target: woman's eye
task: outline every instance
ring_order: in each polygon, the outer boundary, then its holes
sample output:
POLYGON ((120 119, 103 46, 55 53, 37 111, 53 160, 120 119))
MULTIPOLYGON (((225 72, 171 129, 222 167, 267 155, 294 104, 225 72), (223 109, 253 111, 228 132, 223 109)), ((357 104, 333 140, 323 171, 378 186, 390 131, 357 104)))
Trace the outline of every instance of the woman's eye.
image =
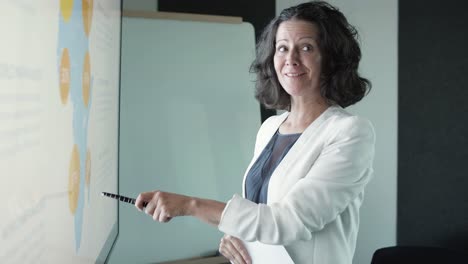
POLYGON ((301 49, 304 51, 311 51, 312 49, 312 47, 307 45, 308 46, 305 46, 301 49))
POLYGON ((284 46, 280 46, 280 48, 279 46, 277 50, 280 52, 285 52, 286 50, 286 48, 284 46))

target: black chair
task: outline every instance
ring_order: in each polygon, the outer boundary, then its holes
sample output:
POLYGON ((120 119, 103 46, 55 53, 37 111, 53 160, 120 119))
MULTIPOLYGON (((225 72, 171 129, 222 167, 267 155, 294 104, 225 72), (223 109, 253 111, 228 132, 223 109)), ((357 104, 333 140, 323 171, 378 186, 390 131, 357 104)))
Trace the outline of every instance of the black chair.
POLYGON ((396 246, 392 247, 377 249, 373 255, 371 264, 419 264, 417 263, 426 264, 468 264, 468 256, 466 253, 445 248, 433 247, 404 246, 403 246, 396 246))

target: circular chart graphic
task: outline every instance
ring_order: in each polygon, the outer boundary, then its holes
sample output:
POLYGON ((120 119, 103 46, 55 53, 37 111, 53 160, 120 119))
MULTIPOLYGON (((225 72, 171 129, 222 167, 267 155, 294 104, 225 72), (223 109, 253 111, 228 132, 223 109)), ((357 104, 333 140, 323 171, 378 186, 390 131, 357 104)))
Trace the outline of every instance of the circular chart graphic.
POLYGON ((62 104, 66 104, 68 99, 70 88, 70 73, 71 75, 70 68, 70 59, 69 52, 67 48, 64 48, 62 52, 61 59, 59 74, 60 83, 59 88, 60 86, 60 96, 62 104))
POLYGON ((78 203, 78 198, 80 187, 79 185, 80 181, 80 159, 77 145, 75 144, 72 151, 69 168, 68 194, 69 200, 69 206, 70 212, 74 215, 76 211, 78 203))
POLYGON ((83 0, 82 9, 83 20, 84 26, 84 30, 87 36, 89 37, 89 35, 91 28, 93 12, 93 0, 83 0))
POLYGON ((82 91, 84 106, 88 107, 90 92, 90 85, 91 80, 90 73, 90 59, 89 52, 86 52, 83 66, 82 81, 82 91))
POLYGON ((63 18, 65 22, 67 22, 69 21, 72 14, 73 8, 73 0, 60 0, 60 10, 63 18))
POLYGON ((90 110, 92 103, 93 78, 91 68, 89 46, 89 34, 91 30, 91 22, 93 11, 93 1, 79 0, 61 0, 60 7, 57 53, 57 69, 60 81, 59 85, 61 99, 63 106, 69 101, 73 112, 70 124, 73 129, 73 140, 74 146, 70 163, 69 181, 68 185, 69 193, 69 208, 74 217, 75 249, 77 253, 80 248, 83 224, 83 214, 85 206, 85 202, 90 200, 84 198, 85 194, 85 189, 88 189, 88 198, 90 188, 91 166, 90 153, 87 149, 88 129, 88 125, 90 110))

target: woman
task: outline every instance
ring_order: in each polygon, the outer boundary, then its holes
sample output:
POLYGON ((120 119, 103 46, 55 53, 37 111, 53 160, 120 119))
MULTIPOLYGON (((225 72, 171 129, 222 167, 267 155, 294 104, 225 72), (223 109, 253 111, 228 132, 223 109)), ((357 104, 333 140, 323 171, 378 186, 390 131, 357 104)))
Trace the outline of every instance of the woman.
POLYGON ((270 108, 287 110, 283 114, 271 117, 264 122, 258 132, 253 159, 247 169, 243 186, 243 197, 236 195, 227 203, 157 191, 143 193, 138 197, 136 205, 142 211, 143 202, 148 202, 145 212, 158 221, 165 222, 176 216, 191 215, 216 226, 226 234, 221 241, 219 251, 234 263, 251 263, 250 257, 240 240, 257 241, 269 244, 284 245, 295 263, 351 263, 354 252, 359 224, 359 209, 363 200, 364 188, 371 178, 375 139, 373 127, 369 121, 345 112, 344 108, 361 100, 371 87, 369 81, 359 76, 357 72, 361 54, 355 30, 338 10, 325 2, 313 1, 286 9, 265 28, 257 48, 257 57, 251 68, 257 74, 256 97, 261 103, 270 108))

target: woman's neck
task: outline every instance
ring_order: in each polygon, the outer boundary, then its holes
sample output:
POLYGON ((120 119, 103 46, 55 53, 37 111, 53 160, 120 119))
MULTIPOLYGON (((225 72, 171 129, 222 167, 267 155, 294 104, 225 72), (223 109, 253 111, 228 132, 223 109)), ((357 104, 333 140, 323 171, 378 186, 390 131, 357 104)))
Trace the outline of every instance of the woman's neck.
POLYGON ((311 102, 292 102, 290 112, 288 116, 281 126, 280 128, 280 132, 289 133, 301 133, 316 119, 327 109, 330 105, 323 100, 318 100, 311 102))

